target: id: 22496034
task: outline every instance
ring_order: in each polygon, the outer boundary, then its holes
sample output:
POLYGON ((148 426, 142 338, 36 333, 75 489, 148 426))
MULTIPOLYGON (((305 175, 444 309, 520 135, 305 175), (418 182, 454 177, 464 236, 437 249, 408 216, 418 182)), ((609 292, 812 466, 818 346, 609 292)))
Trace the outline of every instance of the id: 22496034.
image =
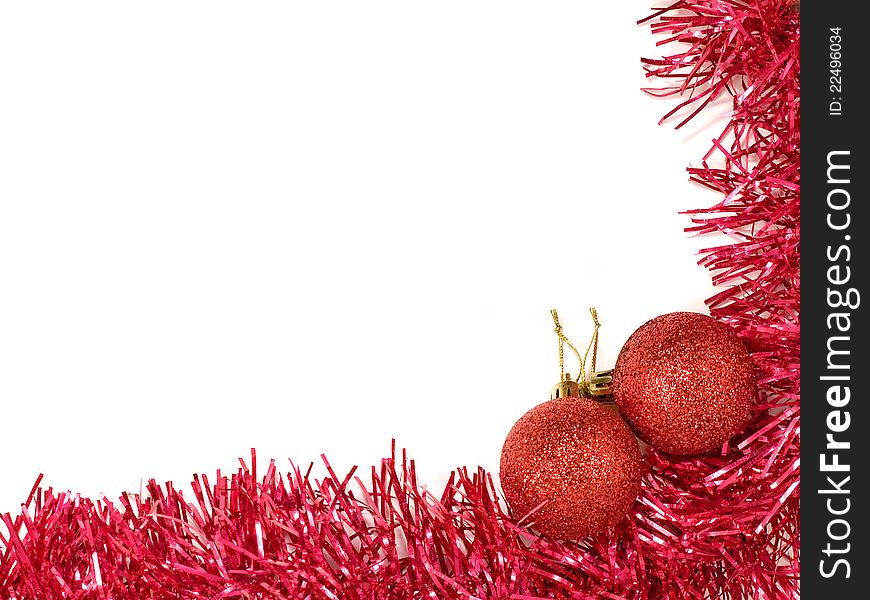
POLYGON ((842 90, 843 88, 843 80, 841 72, 843 65, 843 51, 842 47, 843 39, 841 35, 842 27, 832 27, 830 30, 831 34, 828 47, 830 60, 829 65, 830 72, 829 83, 830 81, 829 90, 831 94, 831 100, 829 104, 829 116, 838 116, 842 114, 843 104, 842 90))

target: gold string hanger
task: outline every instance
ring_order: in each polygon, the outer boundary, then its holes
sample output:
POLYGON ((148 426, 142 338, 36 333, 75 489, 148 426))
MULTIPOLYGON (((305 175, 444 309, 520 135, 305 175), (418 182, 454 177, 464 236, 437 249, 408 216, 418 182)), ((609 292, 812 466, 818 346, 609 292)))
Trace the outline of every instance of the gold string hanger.
POLYGON ((551 309, 551 315, 553 319, 558 340, 558 347, 560 371, 560 382, 552 388, 551 399, 574 397, 586 397, 606 395, 609 391, 609 381, 602 381, 602 374, 606 377, 609 373, 596 373, 597 354, 600 324, 596 310, 593 306, 590 311, 594 326, 593 334, 585 351, 582 355, 573 343, 564 334, 556 309, 551 309), (577 358, 579 365, 579 373, 576 379, 572 380, 570 374, 565 372, 564 363, 564 348, 565 344, 571 349, 577 358), (586 364, 589 357, 591 351, 591 363, 592 379, 587 374, 586 364))

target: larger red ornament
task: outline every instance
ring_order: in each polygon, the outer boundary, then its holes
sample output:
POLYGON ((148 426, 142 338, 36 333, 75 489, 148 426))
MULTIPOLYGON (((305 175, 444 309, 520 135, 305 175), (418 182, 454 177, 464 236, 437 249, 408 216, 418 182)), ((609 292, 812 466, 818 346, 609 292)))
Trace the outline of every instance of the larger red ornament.
POLYGON ((557 538, 574 540, 597 534, 614 525, 624 517, 637 497, 645 467, 636 439, 622 419, 596 401, 588 398, 570 397, 550 400, 531 409, 513 426, 506 439, 501 454, 500 477, 504 495, 515 516, 522 517, 532 513, 526 523, 546 535, 557 538))
POLYGON ((638 435, 652 446, 664 452, 681 455, 699 454, 718 449, 747 423, 756 388, 756 381, 748 352, 741 340, 727 327, 705 315, 687 312, 676 312, 654 318, 637 329, 624 345, 617 359, 613 374, 612 393, 621 414, 638 435))

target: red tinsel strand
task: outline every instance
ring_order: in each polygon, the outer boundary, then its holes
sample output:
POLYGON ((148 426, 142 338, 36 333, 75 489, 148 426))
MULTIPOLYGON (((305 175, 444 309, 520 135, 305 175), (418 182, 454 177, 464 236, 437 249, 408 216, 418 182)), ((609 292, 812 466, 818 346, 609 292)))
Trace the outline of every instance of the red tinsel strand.
MULTIPOLYGON (((683 52, 644 62, 648 76, 676 80, 675 84, 650 93, 689 96, 662 120, 694 109, 726 93, 732 97, 728 123, 698 167, 688 168, 692 180, 723 195, 711 208, 688 211, 695 225, 686 230, 697 234, 724 233, 735 240, 730 245, 703 250, 700 264, 712 270, 714 283, 725 288, 707 301, 712 316, 734 327, 749 347, 759 372, 760 393, 757 420, 724 458, 721 467, 701 480, 722 502, 721 508, 712 507, 712 518, 725 518, 737 525, 733 534, 717 535, 723 550, 719 564, 732 583, 745 591, 731 591, 733 598, 799 598, 797 578, 799 574, 799 362, 800 240, 799 19, 792 2, 777 0, 679 2, 656 14, 652 23, 653 31, 683 45, 683 52), (723 544, 759 544, 757 561, 733 563, 723 544), (755 474, 754 481, 742 481, 748 472, 755 474)), ((674 485, 685 485, 691 475, 684 465, 667 465, 674 470, 674 485)), ((698 504, 690 503, 695 520, 705 518, 698 504)))
MULTIPOLYGON (((676 598, 721 591, 759 593, 770 581, 746 582, 731 579, 719 569, 706 567, 707 559, 727 555, 736 567, 749 558, 770 569, 777 563, 756 544, 730 545, 706 533, 698 541, 699 557, 687 556, 685 546, 672 543, 682 535, 650 514, 674 518, 674 506, 660 500, 667 491, 667 472, 654 476, 633 518, 587 547, 541 539, 516 524, 502 509, 493 483, 485 472, 456 471, 448 493, 439 500, 416 487, 413 461, 390 459, 373 471, 370 486, 352 485, 352 473, 339 480, 334 473, 318 483, 295 467, 283 478, 272 462, 260 481, 244 466, 230 477, 219 474, 211 487, 203 476, 195 478, 191 501, 170 484, 148 483, 146 496, 123 494, 119 507, 105 499, 95 502, 68 494, 40 493, 13 524, 9 515, 3 516, 14 541, 3 555, 0 585, 9 598, 52 597, 96 598, 101 597, 407 598, 428 596, 439 598, 599 598, 676 598)), ((704 511, 694 515, 694 523, 719 522, 719 500, 711 495, 704 511)), ((794 531, 780 529, 772 534, 781 553, 794 531)))
POLYGON ((414 463, 395 451, 363 481, 354 471, 340 478, 323 458, 329 475, 319 482, 295 465, 283 475, 272 461, 259 476, 255 454, 232 475, 195 476, 189 499, 172 485, 150 481, 144 494, 123 494, 117 502, 42 489, 39 478, 20 514, 0 517, 0 596, 4 598, 331 598, 474 598, 679 599, 782 600, 799 597, 799 30, 797 14, 785 0, 703 0, 677 2, 649 18, 653 30, 679 51, 661 58, 643 60, 648 74, 673 84, 650 93, 684 98, 666 118, 684 114, 679 127, 716 97, 731 96, 727 125, 699 166, 688 169, 691 179, 723 196, 713 207, 690 211, 693 234, 725 233, 735 242, 703 251, 700 264, 710 269, 722 291, 708 301, 712 316, 734 327, 746 342, 758 367, 760 391, 752 425, 717 455, 677 459, 653 451, 649 455, 650 470, 631 515, 610 533, 579 544, 541 538, 527 528, 535 516, 509 515, 488 472, 457 469, 438 498, 418 486, 414 463))

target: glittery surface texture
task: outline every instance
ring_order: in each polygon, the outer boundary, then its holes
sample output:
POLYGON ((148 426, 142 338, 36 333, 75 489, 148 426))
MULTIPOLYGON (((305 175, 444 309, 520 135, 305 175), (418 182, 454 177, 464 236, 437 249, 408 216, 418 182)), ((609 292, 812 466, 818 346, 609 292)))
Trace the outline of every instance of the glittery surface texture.
POLYGON ((623 518, 637 497, 644 468, 637 441, 623 421, 615 414, 590 399, 569 398, 548 401, 528 411, 511 429, 502 448, 500 474, 505 497, 515 516, 524 520, 534 529, 554 538, 575 540, 600 533, 623 518))
POLYGON ((748 351, 740 339, 725 326, 705 315, 687 312, 676 312, 654 318, 635 331, 622 348, 614 369, 613 394, 621 413, 638 435, 652 446, 664 452, 682 455, 697 454, 719 449, 748 422, 756 387, 755 376, 748 351))

